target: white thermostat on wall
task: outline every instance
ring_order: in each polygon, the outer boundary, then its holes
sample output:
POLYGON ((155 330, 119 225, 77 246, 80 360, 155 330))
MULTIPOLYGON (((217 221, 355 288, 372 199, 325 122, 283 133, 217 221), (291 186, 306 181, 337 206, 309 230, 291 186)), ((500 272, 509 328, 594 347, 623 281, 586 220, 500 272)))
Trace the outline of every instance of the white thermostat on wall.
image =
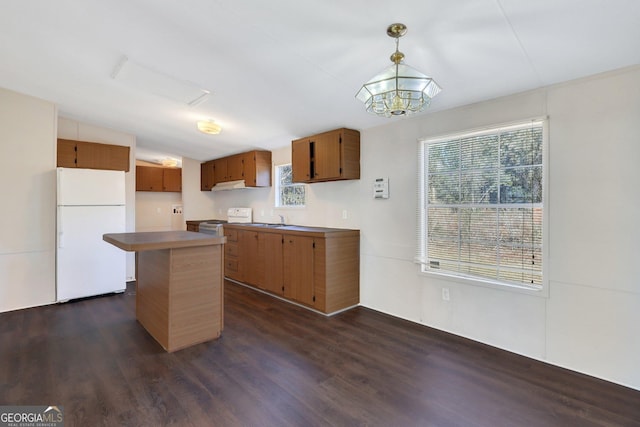
POLYGON ((373 185, 373 189, 374 199, 389 199, 389 181, 388 177, 386 178, 376 178, 373 185))

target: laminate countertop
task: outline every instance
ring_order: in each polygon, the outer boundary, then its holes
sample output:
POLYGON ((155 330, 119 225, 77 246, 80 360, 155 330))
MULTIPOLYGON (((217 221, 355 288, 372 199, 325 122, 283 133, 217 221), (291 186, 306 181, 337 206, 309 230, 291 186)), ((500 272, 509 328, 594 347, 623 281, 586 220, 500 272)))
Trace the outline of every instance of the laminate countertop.
POLYGON ((360 232, 356 229, 344 229, 338 228, 318 227, 297 225, 262 223, 227 223, 223 225, 223 229, 240 229, 273 233, 279 233, 303 235, 318 237, 333 237, 354 236, 358 236, 360 232))
POLYGON ((215 245, 220 245, 226 243, 226 237, 215 236, 209 234, 186 231, 160 231, 156 232, 141 232, 119 233, 111 233, 103 235, 103 240, 117 247, 126 251, 142 251, 166 249, 191 247, 215 245))

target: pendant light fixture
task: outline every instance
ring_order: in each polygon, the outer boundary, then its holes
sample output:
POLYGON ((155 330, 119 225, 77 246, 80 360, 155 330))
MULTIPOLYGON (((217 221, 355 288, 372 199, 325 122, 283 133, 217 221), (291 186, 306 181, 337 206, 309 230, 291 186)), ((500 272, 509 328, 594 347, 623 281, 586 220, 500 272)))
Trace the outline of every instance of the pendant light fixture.
POLYGON ((398 50, 399 38, 405 35, 407 31, 406 25, 399 23, 393 23, 387 29, 387 35, 396 39, 396 50, 390 57, 393 65, 384 70, 365 83, 355 97, 364 103, 367 111, 378 115, 387 117, 407 115, 421 111, 429 105, 432 98, 438 94, 441 90, 440 86, 431 78, 403 63, 404 54, 398 50))

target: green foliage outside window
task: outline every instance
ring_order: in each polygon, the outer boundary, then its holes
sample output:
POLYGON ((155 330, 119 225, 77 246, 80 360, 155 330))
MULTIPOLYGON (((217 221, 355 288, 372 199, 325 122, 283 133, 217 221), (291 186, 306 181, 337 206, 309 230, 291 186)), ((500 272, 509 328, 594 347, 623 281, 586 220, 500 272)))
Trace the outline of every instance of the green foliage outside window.
POLYGON ((472 134, 455 138, 425 142, 424 174, 426 235, 424 241, 423 256, 426 260, 424 269, 539 288, 542 284, 543 186, 542 123, 472 134))
POLYGON ((277 173, 276 206, 281 207, 305 207, 305 188, 304 184, 296 184, 292 183, 292 164, 287 164, 285 165, 281 165, 276 168, 277 173))

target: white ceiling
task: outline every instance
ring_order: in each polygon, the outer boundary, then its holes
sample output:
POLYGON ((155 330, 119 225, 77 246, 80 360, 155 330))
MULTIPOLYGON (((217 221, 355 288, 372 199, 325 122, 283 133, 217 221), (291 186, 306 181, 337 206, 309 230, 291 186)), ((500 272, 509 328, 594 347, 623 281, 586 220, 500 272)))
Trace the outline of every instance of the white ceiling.
POLYGON ((138 158, 152 161, 169 156, 206 160, 254 148, 274 149, 288 145, 292 139, 344 126, 361 130, 404 118, 380 118, 367 113, 354 96, 365 81, 386 67, 396 44, 386 34, 387 25, 400 21, 408 26, 408 34, 399 41, 407 64, 433 77, 443 89, 425 114, 640 63, 640 1, 632 0, 243 0, 5 0, 0 3, 0 86, 55 102, 63 116, 137 135, 138 158), (197 107, 159 96, 118 76, 110 77, 124 56, 128 62, 179 82, 212 91, 207 101, 197 107), (223 126, 223 132, 215 137, 197 132, 195 121, 209 117, 223 126))

